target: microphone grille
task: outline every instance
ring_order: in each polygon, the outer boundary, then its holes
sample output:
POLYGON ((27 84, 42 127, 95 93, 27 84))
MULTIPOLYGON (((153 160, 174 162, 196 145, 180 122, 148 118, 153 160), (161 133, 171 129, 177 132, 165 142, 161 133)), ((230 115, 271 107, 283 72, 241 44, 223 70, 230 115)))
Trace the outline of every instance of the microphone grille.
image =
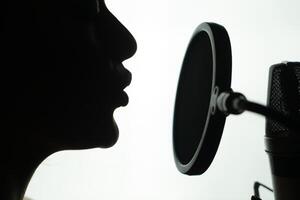
MULTIPOLYGON (((287 115, 298 118, 300 111, 300 62, 288 62, 284 63, 278 64, 271 66, 269 76, 269 81, 268 96, 267 105, 275 110, 287 115)), ((272 120, 267 119, 266 126, 266 136, 277 137, 286 137, 290 135, 290 130, 277 122, 272 120)))

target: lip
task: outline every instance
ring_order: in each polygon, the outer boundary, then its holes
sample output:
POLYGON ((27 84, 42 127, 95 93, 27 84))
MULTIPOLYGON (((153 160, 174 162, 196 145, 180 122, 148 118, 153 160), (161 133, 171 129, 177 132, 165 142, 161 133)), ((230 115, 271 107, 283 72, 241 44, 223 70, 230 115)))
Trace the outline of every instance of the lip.
POLYGON ((132 75, 130 71, 126 69, 122 63, 120 63, 116 65, 115 68, 117 72, 119 80, 120 80, 120 86, 123 90, 124 89, 128 86, 129 86, 132 80, 132 75))
POLYGON ((130 71, 126 69, 122 63, 115 63, 114 65, 113 63, 112 70, 114 71, 116 84, 115 93, 115 99, 117 106, 126 106, 129 102, 129 98, 127 94, 124 90, 127 86, 129 86, 132 80, 132 75, 130 71))

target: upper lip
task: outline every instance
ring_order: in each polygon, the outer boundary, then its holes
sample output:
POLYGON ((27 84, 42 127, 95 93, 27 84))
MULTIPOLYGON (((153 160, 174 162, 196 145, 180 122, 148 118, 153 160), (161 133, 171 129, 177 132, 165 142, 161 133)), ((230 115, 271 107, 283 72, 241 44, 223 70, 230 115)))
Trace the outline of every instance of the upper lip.
POLYGON ((119 78, 120 83, 120 87, 123 89, 130 85, 130 84, 132 80, 132 75, 130 71, 126 69, 122 63, 119 63, 115 65, 115 69, 117 73, 116 72, 117 76, 118 80, 119 78))

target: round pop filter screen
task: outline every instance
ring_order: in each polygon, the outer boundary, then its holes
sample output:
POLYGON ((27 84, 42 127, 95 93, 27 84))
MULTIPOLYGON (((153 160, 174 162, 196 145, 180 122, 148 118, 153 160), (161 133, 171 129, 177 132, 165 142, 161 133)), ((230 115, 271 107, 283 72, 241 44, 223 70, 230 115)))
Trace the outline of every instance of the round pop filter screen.
POLYGON ((198 175, 204 173, 210 165, 216 153, 222 134, 226 116, 216 109, 216 101, 217 97, 221 92, 230 90, 231 76, 231 49, 228 35, 224 27, 213 23, 203 23, 196 29, 188 46, 183 62, 178 85, 174 112, 173 133, 173 146, 176 165, 180 172, 191 175, 198 175))

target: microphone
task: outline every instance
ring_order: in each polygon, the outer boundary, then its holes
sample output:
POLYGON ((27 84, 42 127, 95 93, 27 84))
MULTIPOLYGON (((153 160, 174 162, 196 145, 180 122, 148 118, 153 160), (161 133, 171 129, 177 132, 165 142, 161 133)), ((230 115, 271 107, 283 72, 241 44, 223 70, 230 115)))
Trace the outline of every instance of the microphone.
MULTIPOLYGON (((288 126, 284 126, 273 120, 267 119, 266 124, 266 132, 265 139, 266 151, 269 156, 270 165, 275 198, 277 200, 291 200, 300 199, 300 131, 296 131, 288 126)), ((286 62, 284 63, 278 64, 271 66, 269 74, 269 84, 267 105, 273 109, 299 121, 300 103, 300 62, 286 62)))

